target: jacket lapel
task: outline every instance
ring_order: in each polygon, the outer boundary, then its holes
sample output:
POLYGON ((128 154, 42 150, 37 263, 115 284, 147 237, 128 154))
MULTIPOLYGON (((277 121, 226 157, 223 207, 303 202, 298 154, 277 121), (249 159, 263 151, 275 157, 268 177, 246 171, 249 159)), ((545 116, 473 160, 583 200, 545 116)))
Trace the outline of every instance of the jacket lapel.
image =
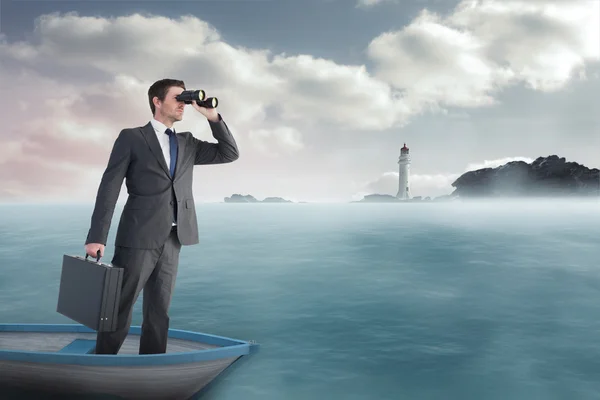
POLYGON ((185 159, 185 152, 186 142, 184 137, 181 133, 177 133, 178 147, 178 153, 175 171, 174 181, 175 180, 180 177, 182 173, 181 169, 184 163, 185 159))
MULTIPOLYGON (((144 137, 152 152, 167 175, 170 179, 170 172, 160 146, 153 127, 150 122, 148 124, 141 128, 144 137)), ((178 157, 177 165, 179 165, 179 160, 181 156, 178 157)))

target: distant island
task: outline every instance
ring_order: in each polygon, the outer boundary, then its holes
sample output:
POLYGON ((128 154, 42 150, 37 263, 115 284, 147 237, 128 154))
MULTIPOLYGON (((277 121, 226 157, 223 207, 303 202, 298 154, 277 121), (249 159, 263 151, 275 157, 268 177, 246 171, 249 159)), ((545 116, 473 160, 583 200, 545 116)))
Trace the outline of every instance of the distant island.
MULTIPOLYGON (((495 168, 484 168, 467 172, 463 174, 451 184, 456 189, 450 194, 433 198, 417 196, 407 200, 402 200, 392 195, 386 194, 372 194, 366 195, 361 199, 350 203, 399 203, 451 201, 457 199, 482 198, 560 197, 583 197, 600 196, 600 170, 596 168, 590 169, 576 162, 567 162, 565 158, 554 155, 546 157, 539 157, 531 163, 520 161, 513 161, 495 168)), ((258 200, 250 195, 233 194, 232 196, 223 198, 226 203, 295 203, 280 197, 268 197, 263 200, 258 200)))
POLYGON ((230 197, 225 197, 224 200, 225 203, 292 203, 292 201, 284 199, 280 197, 268 197, 262 200, 262 201, 257 199, 251 195, 234 194, 230 197))
POLYGON ((600 192, 600 182, 599 169, 590 169, 576 162, 566 162, 565 158, 554 155, 546 157, 539 157, 530 164, 522 161, 514 161, 495 168, 485 168, 467 172, 454 181, 452 185, 455 189, 451 196, 460 198, 521 197, 585 197, 598 196, 600 192))

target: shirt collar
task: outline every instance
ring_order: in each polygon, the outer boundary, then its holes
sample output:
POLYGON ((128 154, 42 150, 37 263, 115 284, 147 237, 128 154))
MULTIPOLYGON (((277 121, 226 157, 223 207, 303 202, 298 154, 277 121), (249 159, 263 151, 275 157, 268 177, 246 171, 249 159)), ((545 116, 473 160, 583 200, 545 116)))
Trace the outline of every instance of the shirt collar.
MULTIPOLYGON (((156 131, 160 133, 165 133, 166 129, 168 129, 167 126, 153 118, 152 118, 150 122, 155 130, 156 131)), ((174 132, 176 132, 174 128, 169 128, 174 132)))

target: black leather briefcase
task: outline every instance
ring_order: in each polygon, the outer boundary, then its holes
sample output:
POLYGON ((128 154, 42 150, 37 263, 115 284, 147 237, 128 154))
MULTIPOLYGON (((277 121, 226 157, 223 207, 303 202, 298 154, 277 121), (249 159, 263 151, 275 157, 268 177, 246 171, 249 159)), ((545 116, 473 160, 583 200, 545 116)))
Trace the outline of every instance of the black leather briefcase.
POLYGON ((116 330, 119 304, 124 269, 100 262, 99 254, 96 260, 76 256, 64 255, 61 276, 57 308, 57 312, 98 332, 111 332, 116 330))

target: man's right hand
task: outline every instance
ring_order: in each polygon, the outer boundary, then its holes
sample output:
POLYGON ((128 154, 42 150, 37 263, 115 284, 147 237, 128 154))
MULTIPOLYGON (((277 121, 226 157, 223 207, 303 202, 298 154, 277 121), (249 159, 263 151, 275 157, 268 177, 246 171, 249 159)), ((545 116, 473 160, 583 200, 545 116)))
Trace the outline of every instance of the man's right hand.
POLYGON ((87 255, 94 257, 97 257, 97 253, 99 249, 101 258, 104 254, 104 251, 105 247, 103 244, 95 243, 90 243, 85 245, 85 250, 87 255))

